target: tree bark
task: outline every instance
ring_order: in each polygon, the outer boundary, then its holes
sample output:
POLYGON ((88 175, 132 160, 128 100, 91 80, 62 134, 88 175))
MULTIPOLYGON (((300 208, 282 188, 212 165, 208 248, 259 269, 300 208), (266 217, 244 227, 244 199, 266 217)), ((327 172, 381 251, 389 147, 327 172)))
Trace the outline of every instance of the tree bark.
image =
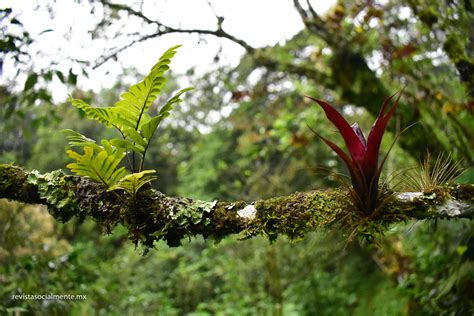
POLYGON ((64 222, 74 217, 84 218, 90 217, 103 225, 109 233, 118 223, 123 225, 129 230, 129 238, 135 243, 141 243, 147 247, 152 247, 155 240, 164 240, 171 246, 179 246, 183 239, 198 235, 219 240, 231 234, 239 234, 243 238, 248 238, 258 235, 265 235, 272 241, 279 235, 285 235, 292 239, 302 238, 307 232, 336 225, 354 231, 358 230, 366 232, 367 227, 378 227, 381 232, 393 223, 409 219, 474 218, 474 185, 453 185, 442 187, 425 193, 391 193, 380 208, 368 218, 360 218, 351 207, 346 192, 338 189, 304 192, 296 192, 288 196, 250 202, 240 201, 203 201, 180 197, 169 197, 153 189, 140 191, 136 199, 129 198, 125 193, 109 192, 101 185, 86 178, 66 175, 60 170, 44 174, 34 171, 27 171, 14 165, 0 165, 0 197, 25 203, 47 205, 49 211, 55 218, 64 222))

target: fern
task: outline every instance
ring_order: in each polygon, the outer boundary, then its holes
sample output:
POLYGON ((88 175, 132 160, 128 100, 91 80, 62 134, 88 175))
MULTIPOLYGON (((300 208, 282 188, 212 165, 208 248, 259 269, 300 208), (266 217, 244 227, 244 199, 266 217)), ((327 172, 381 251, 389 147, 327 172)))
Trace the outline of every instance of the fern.
POLYGON ((75 107, 81 110, 85 114, 87 118, 98 121, 103 124, 109 127, 115 127, 112 124, 118 120, 117 114, 112 111, 110 107, 94 107, 79 99, 75 99, 70 97, 68 101, 75 107))
POLYGON ((146 176, 146 174, 152 174, 156 172, 155 170, 146 170, 144 171, 124 176, 115 184, 109 187, 109 191, 120 189, 124 190, 131 194, 134 199, 138 190, 146 184, 158 178, 155 176, 146 176))
POLYGON ((170 59, 175 55, 178 45, 167 50, 160 58, 157 64, 153 66, 150 73, 146 76, 144 80, 137 84, 132 86, 129 90, 121 95, 121 100, 116 103, 113 111, 117 113, 121 119, 121 128, 133 128, 137 131, 139 129, 141 120, 144 114, 160 93, 166 81, 165 77, 163 75, 169 68, 170 59))
POLYGON ((101 148, 98 144, 97 146, 96 142, 92 139, 88 138, 85 136, 75 131, 70 129, 67 129, 63 131, 70 134, 71 135, 67 136, 69 146, 72 147, 84 147, 86 146, 91 147, 95 150, 100 152, 101 148))
POLYGON ((146 112, 154 101, 155 101, 166 81, 164 74, 169 68, 170 59, 176 54, 176 50, 180 47, 179 45, 170 48, 160 57, 158 62, 153 66, 150 73, 140 82, 129 88, 129 90, 121 95, 121 99, 112 107, 94 107, 81 100, 70 98, 69 99, 73 106, 83 111, 89 119, 96 120, 110 127, 115 127, 122 131, 128 128, 132 128, 138 130, 143 117, 146 112))
POLYGON ((93 148, 87 145, 83 147, 84 153, 80 154, 72 150, 68 150, 67 153, 70 157, 76 160, 76 162, 68 164, 67 166, 70 170, 79 175, 88 177, 109 187, 117 183, 125 176, 126 172, 125 166, 117 169, 117 167, 125 156, 124 150, 121 148, 114 148, 110 147, 106 148, 102 148, 98 151, 95 152, 93 148))
POLYGON ((122 94, 120 100, 111 107, 94 107, 79 99, 68 98, 72 105, 82 111, 89 119, 98 121, 108 127, 117 129, 123 135, 121 139, 102 140, 102 147, 93 140, 71 130, 66 130, 69 134, 68 139, 70 147, 83 147, 84 153, 80 154, 72 150, 68 150, 68 155, 77 161, 66 166, 78 175, 89 177, 94 180, 103 183, 110 191, 120 189, 127 191, 134 197, 139 189, 157 177, 146 175, 156 172, 152 170, 143 170, 147 150, 156 131, 163 119, 167 117, 175 104, 181 102, 181 95, 192 88, 184 89, 178 92, 163 105, 157 115, 153 117, 148 113, 150 107, 161 92, 166 82, 164 75, 168 68, 172 58, 180 46, 173 46, 162 55, 146 77, 140 82, 130 87, 128 91, 122 94), (131 174, 126 175, 126 171, 124 167, 116 169, 126 155, 128 158, 131 174), (136 155, 140 155, 141 159, 138 170, 136 166, 136 155))

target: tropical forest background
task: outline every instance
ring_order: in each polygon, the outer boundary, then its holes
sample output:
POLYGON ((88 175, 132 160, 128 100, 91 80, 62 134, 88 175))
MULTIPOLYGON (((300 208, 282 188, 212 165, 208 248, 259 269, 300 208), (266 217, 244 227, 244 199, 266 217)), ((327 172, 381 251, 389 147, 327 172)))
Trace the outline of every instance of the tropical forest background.
MULTIPOLYGON (((73 129, 96 139, 108 137, 111 132, 88 120, 66 100, 67 93, 95 105, 112 105, 131 83, 139 81, 147 71, 123 64, 121 58, 137 46, 132 58, 137 64, 146 59, 149 66, 170 46, 189 38, 199 47, 208 47, 209 67, 190 66, 176 72, 172 62, 166 90, 158 101, 162 103, 179 89, 193 86, 160 129, 149 152, 146 168, 157 170, 156 188, 166 194, 206 200, 253 200, 339 186, 331 172, 346 173, 343 163, 310 131, 310 127, 336 142, 336 133, 320 109, 303 97, 307 95, 326 100, 338 108, 350 122, 357 122, 367 132, 385 97, 404 89, 400 103, 381 148, 385 153, 397 134, 410 124, 416 123, 401 135, 387 161, 384 176, 397 191, 411 190, 403 176, 422 159, 448 154, 466 170, 456 181, 474 184, 474 2, 469 0, 335 1, 323 13, 316 9, 325 1, 280 0, 299 21, 297 32, 268 46, 251 43, 230 30, 235 23, 246 23, 247 16, 243 13, 236 22, 226 20, 220 1, 182 1, 175 20, 161 21, 158 7, 171 1, 46 1, 28 1, 28 5, 38 12, 46 12, 52 19, 74 15, 74 11, 65 11, 64 5, 87 11, 89 27, 82 35, 72 26, 65 36, 66 41, 81 37, 104 47, 98 56, 52 55, 47 39, 56 29, 32 29, 20 6, 0 7, 0 68, 2 72, 0 91, 0 163, 10 163, 44 172, 65 168, 70 161, 65 152, 68 143, 62 129, 73 129), (181 11, 190 10, 194 2, 208 14, 209 25, 191 25, 181 18, 181 11), (95 82, 95 71, 106 68, 115 74, 109 84, 92 87, 80 83, 95 82), (236 63, 226 63, 226 48, 241 52, 236 63)), ((145 255, 127 239, 127 232, 119 226, 104 236, 104 228, 92 221, 75 219, 63 224, 53 219, 45 207, 0 200, 0 314, 38 315, 474 315, 474 223, 470 220, 408 221, 395 225, 373 243, 360 238, 350 241, 336 228, 312 233, 292 243, 282 237, 271 243, 264 236, 243 241, 237 236, 216 242, 195 238, 174 249, 162 243, 145 255), (86 301, 12 300, 12 294, 85 294, 86 301)), ((248 14, 250 18, 272 14, 272 2, 266 1, 266 10, 248 14)), ((243 6, 237 1, 228 1, 228 8, 243 6)), ((254 33, 269 31, 255 25, 254 33)), ((252 2, 247 1, 245 10, 252 11, 252 2)))

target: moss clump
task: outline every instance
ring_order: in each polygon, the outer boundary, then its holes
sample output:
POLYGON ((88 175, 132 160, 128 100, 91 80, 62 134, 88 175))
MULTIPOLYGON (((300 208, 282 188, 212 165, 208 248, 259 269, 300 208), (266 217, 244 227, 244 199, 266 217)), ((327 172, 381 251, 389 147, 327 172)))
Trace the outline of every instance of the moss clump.
POLYGON ((336 217, 336 213, 340 211, 340 204, 334 199, 334 195, 331 191, 325 192, 315 192, 303 193, 297 192, 287 197, 279 197, 265 200, 256 201, 255 205, 257 212, 256 218, 245 231, 249 237, 259 234, 266 236, 273 242, 280 233, 285 235, 291 239, 298 239, 303 237, 305 233, 319 227, 323 227, 328 225, 333 222, 336 217))
POLYGON ((6 164, 2 164, 0 167, 0 191, 1 193, 0 198, 4 198, 21 201, 33 204, 42 202, 37 190, 35 186, 30 184, 26 181, 27 175, 22 168, 11 165, 6 164))
POLYGON ((203 232, 204 238, 212 238, 218 242, 228 235, 238 233, 245 229, 245 224, 242 220, 237 214, 237 211, 245 207, 246 203, 242 201, 237 201, 232 203, 218 202, 215 207, 213 212, 209 213, 209 217, 211 225, 203 232))
POLYGON ((183 198, 166 197, 162 194, 154 190, 145 190, 140 192, 138 197, 122 209, 122 215, 120 221, 129 231, 129 237, 135 244, 142 243, 147 249, 153 247, 155 241, 164 240, 171 247, 181 246, 183 239, 192 237, 196 235, 201 235, 205 238, 212 238, 217 241, 229 235, 242 231, 244 223, 237 215, 237 209, 245 206, 245 202, 235 202, 231 204, 223 202, 208 202, 183 198))
MULTIPOLYGON (((339 195, 336 199, 341 202, 341 210, 337 214, 336 222, 340 225, 349 240, 354 238, 360 236, 371 242, 376 242, 377 238, 383 235, 388 228, 395 223, 406 220, 409 217, 406 212, 410 212, 414 209, 399 203, 395 193, 386 186, 379 187, 376 205, 375 209, 371 212, 364 212, 353 205, 353 199, 349 194, 349 192, 339 191, 339 195)), ((422 200, 419 205, 423 205, 422 200)))
MULTIPOLYGON (((112 229, 120 222, 121 210, 127 207, 126 199, 119 200, 119 195, 112 192, 108 192, 103 185, 89 180, 85 178, 81 178, 78 182, 75 188, 76 203, 77 203, 79 210, 78 216, 82 218, 88 216, 97 222, 100 223, 106 233, 111 233, 112 229)), ((126 195, 122 196, 125 198, 126 195)))

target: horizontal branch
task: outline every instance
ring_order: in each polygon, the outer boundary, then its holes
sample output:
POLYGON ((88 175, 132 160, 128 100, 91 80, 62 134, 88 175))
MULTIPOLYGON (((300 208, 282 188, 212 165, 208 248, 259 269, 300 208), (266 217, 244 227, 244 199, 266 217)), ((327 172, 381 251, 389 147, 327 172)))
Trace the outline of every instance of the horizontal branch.
MULTIPOLYGON (((282 233, 292 239, 301 238, 307 232, 341 223, 342 227, 358 228, 360 223, 353 224, 355 219, 361 219, 353 214, 346 193, 338 189, 321 191, 297 192, 287 196, 249 202, 202 201, 179 197, 168 197, 153 189, 142 190, 135 200, 127 197, 124 192, 122 197, 113 194, 100 185, 86 178, 66 175, 60 170, 44 174, 34 171, 28 171, 12 165, 0 165, 0 197, 25 203, 47 205, 50 213, 56 218, 64 222, 74 217, 82 218, 89 217, 106 226, 108 233, 119 223, 128 229, 130 239, 136 243, 141 242, 147 247, 152 247, 155 240, 165 240, 171 247, 180 245, 182 239, 197 235, 218 240, 232 234, 240 234, 242 238, 249 238, 256 235, 265 235, 272 240, 282 233)), ((411 218, 425 219, 474 217, 474 185, 450 185, 426 193, 404 193, 392 194, 378 211, 378 215, 366 219, 367 224, 384 228, 391 224, 411 218)))

